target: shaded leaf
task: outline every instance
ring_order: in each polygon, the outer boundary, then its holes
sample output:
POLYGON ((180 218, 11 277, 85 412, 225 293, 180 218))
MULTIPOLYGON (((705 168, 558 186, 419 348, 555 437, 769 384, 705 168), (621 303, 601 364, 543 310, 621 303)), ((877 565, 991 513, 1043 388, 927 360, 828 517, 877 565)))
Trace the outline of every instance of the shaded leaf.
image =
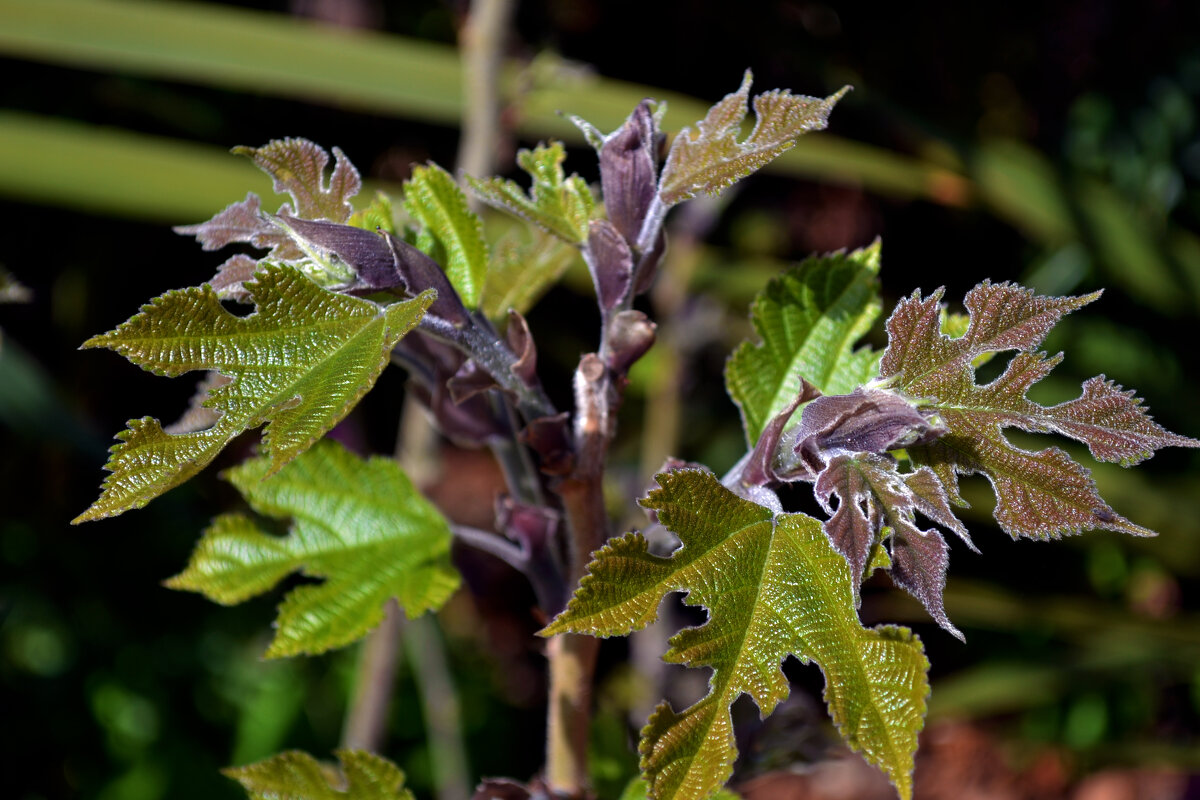
POLYGON ((383 192, 377 192, 374 198, 369 205, 355 212, 347 219, 347 223, 371 231, 380 230, 395 234, 396 230, 395 219, 391 198, 383 192))
POLYGON ((886 772, 904 800, 911 796, 913 756, 924 717, 928 666, 920 641, 904 628, 863 628, 855 614, 852 581, 844 559, 831 548, 819 522, 803 514, 779 514, 732 494, 708 472, 686 469, 658 475, 659 487, 642 502, 682 543, 669 558, 650 555, 645 538, 636 532, 610 541, 596 556, 567 610, 542 631, 546 635, 571 631, 601 636, 622 635, 653 622, 665 593, 687 591, 687 604, 703 606, 710 616, 704 625, 676 633, 664 658, 670 662, 713 669, 709 695, 681 713, 661 704, 641 733, 642 768, 656 800, 709 797, 728 779, 736 756, 729 707, 742 693, 750 693, 765 717, 788 695, 788 685, 780 666, 789 653, 817 663, 826 675, 825 700, 845 741, 886 772))
POLYGON ((882 384, 917 399, 922 409, 934 413, 947 432, 939 441, 907 451, 916 463, 929 465, 945 486, 950 498, 960 502, 956 475, 982 473, 990 479, 997 496, 996 519, 1009 535, 1045 539, 1100 528, 1140 535, 1153 533, 1120 516, 1100 498, 1089 471, 1056 447, 1030 453, 1009 443, 1001 431, 1009 427, 1035 433, 1058 433, 1086 443, 1095 458, 1127 465, 1137 463, 1164 446, 1200 446, 1200 442, 1170 433, 1153 421, 1133 395, 1100 376, 1085 381, 1080 398, 1046 408, 1026 398, 1026 392, 1062 359, 1033 351, 1062 316, 1096 299, 1100 293, 1079 297, 1043 297, 1017 285, 983 283, 971 290, 964 299, 971 321, 961 338, 944 336, 939 319, 941 290, 924 299, 918 292, 898 305, 887 324, 889 343, 881 363, 882 384), (973 362, 986 353, 1018 350, 999 378, 984 386, 975 385, 973 362))
POLYGON ((404 206, 409 215, 422 227, 418 236, 417 247, 432 256, 436 245, 445 256, 441 265, 466 307, 475 309, 479 305, 488 266, 488 246, 484 239, 481 220, 468 206, 466 197, 452 176, 442 168, 432 165, 414 167, 411 179, 405 182, 404 206))
POLYGON ((403 785, 405 776, 401 770, 388 760, 368 752, 357 750, 339 750, 334 752, 340 763, 340 769, 319 763, 305 752, 289 751, 249 765, 222 769, 222 773, 240 783, 252 800, 414 800, 413 796, 403 785))
POLYGON ((800 392, 802 377, 824 394, 846 394, 875 376, 879 357, 867 347, 854 351, 854 343, 869 330, 880 310, 877 277, 880 266, 880 242, 868 247, 851 252, 809 258, 771 281, 751 306, 751 320, 762 343, 743 342, 732 354, 725 371, 727 389, 741 410, 748 441, 753 447, 767 422, 789 405, 800 392))
POLYGON ((565 176, 562 167, 566 155, 562 143, 554 142, 549 145, 540 145, 533 150, 521 149, 517 156, 517 164, 532 177, 533 182, 528 194, 514 181, 495 178, 484 180, 468 177, 468 182, 477 195, 486 203, 524 218, 572 245, 582 246, 588 238, 588 224, 593 216, 595 202, 587 183, 577 175, 565 176))
POLYGON ((206 406, 222 413, 214 425, 204 430, 180 435, 165 434, 158 421, 148 417, 129 422, 105 467, 113 473, 105 480, 100 498, 74 522, 109 517, 140 506, 198 473, 236 435, 266 423, 262 446, 276 470, 308 448, 351 410, 388 362, 391 348, 416 325, 434 298, 432 292, 388 306, 325 291, 290 266, 266 264, 246 287, 257 306, 255 313, 241 318, 227 312, 209 285, 166 292, 113 331, 88 340, 82 347, 103 347, 117 351, 145 370, 172 377, 196 370, 214 370, 234 380, 210 393, 206 406))
POLYGON ((510 308, 523 314, 528 312, 545 291, 555 284, 572 264, 580 257, 578 249, 538 228, 530 228, 524 237, 514 235, 504 238, 493 248, 481 302, 482 310, 489 319, 497 321, 505 317, 510 308))
POLYGON ((364 461, 333 442, 322 441, 274 474, 271 458, 254 458, 224 473, 258 513, 294 521, 286 537, 273 536, 245 515, 229 514, 218 517, 200 540, 185 571, 166 582, 168 587, 199 592, 217 603, 235 604, 267 591, 292 572, 326 579, 318 584, 305 584, 291 591, 282 603, 267 657, 320 653, 358 640, 382 620, 386 602, 394 597, 410 618, 441 606, 457 587, 459 579, 449 560, 451 534, 446 520, 418 493, 395 461, 377 457, 364 461))
POLYGON ((746 115, 752 76, 748 69, 740 88, 711 107, 704 119, 698 122, 695 129, 685 128, 674 138, 660 178, 659 197, 668 206, 704 193, 715 196, 732 184, 757 170, 794 146, 798 137, 806 133, 825 129, 832 108, 850 88, 845 88, 825 99, 790 94, 789 90, 775 90, 756 96, 753 102, 756 118, 755 127, 745 139, 738 141, 742 123, 746 115))
POLYGON ((358 171, 337 147, 331 148, 335 158, 335 167, 326 181, 326 173, 329 157, 325 150, 311 141, 299 138, 270 141, 266 146, 256 148, 243 146, 233 148, 232 153, 248 156, 261 170, 272 176, 276 193, 289 195, 293 201, 291 207, 286 206, 280 213, 314 220, 323 219, 340 223, 345 222, 354 210, 349 201, 360 189, 361 181, 358 171))

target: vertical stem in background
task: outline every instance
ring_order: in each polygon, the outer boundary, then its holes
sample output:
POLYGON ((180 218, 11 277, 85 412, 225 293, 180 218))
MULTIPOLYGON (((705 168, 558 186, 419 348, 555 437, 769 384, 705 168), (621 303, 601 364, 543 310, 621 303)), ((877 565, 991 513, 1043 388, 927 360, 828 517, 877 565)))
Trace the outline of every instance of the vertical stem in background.
POLYGON ((461 734, 461 720, 459 700, 445 655, 445 648, 434 616, 425 615, 409 622, 405 627, 403 639, 421 702, 428 737, 434 784, 436 788, 438 800, 467 800, 471 795, 468 767, 461 734))
POLYGON ((473 0, 468 17, 460 32, 459 41, 464 63, 464 102, 462 134, 457 159, 457 168, 460 173, 484 178, 494 173, 497 154, 497 135, 500 130, 500 95, 498 83, 505 41, 515 4, 514 0, 473 0))
POLYGON ((341 746, 347 749, 358 749, 377 752, 382 748, 393 689, 398 645, 402 629, 402 614, 393 599, 386 604, 384 621, 368 636, 361 647, 355 686, 355 695, 344 725, 341 746))

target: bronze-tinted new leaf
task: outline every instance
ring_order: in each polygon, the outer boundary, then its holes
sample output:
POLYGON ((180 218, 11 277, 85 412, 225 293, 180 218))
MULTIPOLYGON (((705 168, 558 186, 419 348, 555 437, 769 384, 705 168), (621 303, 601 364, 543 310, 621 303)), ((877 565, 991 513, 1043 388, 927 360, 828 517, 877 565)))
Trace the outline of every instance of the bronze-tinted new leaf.
POLYGON ((1003 529, 1014 537, 1051 538, 1099 528, 1150 536, 1150 532, 1119 515, 1099 496, 1089 471, 1056 447, 1032 452, 1011 445, 1002 432, 1006 427, 1037 433, 1059 433, 1087 444, 1094 458, 1127 465, 1139 462, 1165 446, 1200 447, 1200 442, 1169 432, 1152 420, 1136 397, 1100 376, 1086 381, 1080 398, 1047 408, 1026 398, 1026 392, 1062 359, 1034 351, 1061 317, 1097 298, 1099 293, 1078 297, 1043 297, 1017 285, 983 283, 969 292, 964 300, 971 318, 963 336, 954 339, 942 333, 939 317, 941 290, 924 299, 917 293, 899 304, 887 324, 889 343, 880 367, 883 384, 911 398, 927 413, 933 413, 947 432, 937 442, 908 449, 915 462, 928 465, 943 482, 950 497, 958 502, 957 474, 983 473, 990 479, 997 496, 996 517, 1003 529), (985 386, 976 385, 973 364, 983 354, 1018 350, 1000 377, 985 386))
POLYGON ((686 128, 678 134, 673 142, 661 175, 659 193, 661 203, 672 205, 704 193, 715 196, 729 186, 760 168, 794 146, 798 137, 806 133, 825 129, 831 109, 849 89, 849 86, 824 99, 790 94, 788 90, 775 90, 756 96, 753 101, 756 117, 754 129, 744 140, 738 141, 741 125, 747 111, 752 75, 748 70, 738 91, 728 95, 712 107, 704 119, 698 122, 695 129, 686 128))

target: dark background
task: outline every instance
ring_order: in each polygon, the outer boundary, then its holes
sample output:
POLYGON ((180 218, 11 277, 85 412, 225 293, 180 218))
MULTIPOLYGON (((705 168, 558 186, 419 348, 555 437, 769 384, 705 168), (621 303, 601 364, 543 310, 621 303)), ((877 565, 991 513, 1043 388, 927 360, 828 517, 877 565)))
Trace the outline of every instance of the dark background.
MULTIPOLYGON (((851 173, 817 182, 766 173, 747 181, 716 224, 678 330, 696 332, 695 319, 720 322, 684 351, 682 434, 675 454, 727 468, 742 442, 736 410, 724 395, 719 372, 730 347, 746 334, 746 302, 773 270, 810 252, 861 246, 883 237, 886 304, 913 290, 945 286, 951 302, 982 279, 1020 280, 1046 292, 1110 291, 1062 325, 1046 346, 1068 354, 1043 396, 1067 398, 1082 379, 1100 372, 1140 392, 1162 425, 1198 437, 1196 332, 1200 305, 1200 194, 1200 21, 1194 2, 1108 2, 885 4, 797 2, 619 2, 544 0, 519 3, 509 54, 521 60, 550 52, 599 75, 715 101, 753 67, 757 87, 826 95, 848 82, 856 87, 832 115, 831 133, 959 173, 973 183, 970 196, 945 203, 877 190, 851 173), (1140 234, 1137 244, 1117 252, 1090 204, 1101 190, 1140 234), (1048 204, 1062 208, 1072 232, 1044 236, 1027 217, 1048 204), (1043 176, 1005 203, 996 187, 1031 162, 1043 176), (1141 251, 1166 265, 1150 273, 1124 256, 1141 251)), ((106 447, 128 417, 175 417, 194 385, 144 374, 108 352, 76 351, 86 337, 112 328, 161 291, 204 281, 220 260, 161 224, 28 200, 0 184, 0 263, 33 292, 30 303, 0 306, 0 706, 6 798, 238 797, 217 769, 295 746, 325 758, 338 740, 356 652, 280 663, 259 661, 280 591, 229 610, 157 585, 182 568, 203 525, 237 498, 216 476, 253 445, 243 441, 200 478, 119 519, 73 528, 66 524, 95 498, 106 447)), ((969 641, 955 642, 882 582, 866 593, 864 622, 900 620, 921 632, 934 667, 932 726, 965 719, 994 739, 1016 775, 1050 751, 1061 769, 1061 795, 1098 770, 1163 768, 1184 777, 1200 773, 1200 473, 1194 452, 1169 450, 1131 473, 1097 467, 1100 489, 1120 513, 1161 533, 1151 541, 1095 532, 1060 543, 1013 543, 988 525, 987 485, 973 485, 971 526, 983 558, 955 546, 946 607, 969 641)), ((295 134, 344 149, 366 175, 398 182, 411 161, 454 162, 458 130, 425 122, 152 77, 23 60, 10 52, 0 59, 0 107, 225 147, 295 134)), ((527 778, 540 766, 543 692, 530 598, 509 574, 477 559, 463 562, 472 586, 440 615, 458 687, 473 771, 527 778)), ((388 33, 453 44, 463 7, 437 2, 336 4, 267 2, 238 5, 279 13, 350 13, 388 33)), ((591 301, 568 280, 531 314, 535 335, 543 330, 546 379, 561 381, 590 342, 591 301)), ((412 675, 402 664, 387 754, 403 766, 419 795, 430 796, 429 767, 412 675)), ((391 451, 403 377, 386 374, 351 424, 372 451, 391 451)), ((491 502, 487 466, 452 452, 457 476, 480 475, 471 497, 485 513, 491 502)), ((597 745, 615 775, 629 768, 620 732, 597 745)), ((637 441, 616 447, 617 467, 636 476, 637 441)), ((596 179, 588 149, 572 147, 569 168, 596 179)), ((630 431, 643 415, 637 383, 624 417, 630 431)), ((791 666, 800 688, 819 692, 820 676, 791 666)), ((605 656, 608 678, 623 655, 619 645, 605 656)))

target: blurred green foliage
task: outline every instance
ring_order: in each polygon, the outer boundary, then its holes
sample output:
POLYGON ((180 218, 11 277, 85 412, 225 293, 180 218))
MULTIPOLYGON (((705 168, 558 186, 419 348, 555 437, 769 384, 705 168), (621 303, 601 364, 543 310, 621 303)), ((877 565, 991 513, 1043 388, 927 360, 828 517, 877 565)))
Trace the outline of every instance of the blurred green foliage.
MULTIPOLYGON (((154 294, 208 278, 217 263, 164 225, 196 221, 264 186, 251 165, 222 151, 291 134, 342 147, 380 188, 398 185, 411 162, 452 163, 462 100, 453 3, 361 3, 382 32, 348 30, 286 14, 284 1, 237 4, 95 0, 0 1, 0 196, 0 262, 32 291, 31 302, 0 306, 0 703, 11 764, 4 795, 22 799, 239 797, 216 769, 294 747, 327 754, 338 739, 357 652, 266 664, 259 661, 276 598, 228 611, 156 585, 179 569, 208 519, 235 501, 213 474, 136 513, 82 532, 66 524, 93 496, 109 432, 124 420, 132 395, 163 419, 182 409, 192 385, 167 386, 101 355, 75 353, 80 341, 122 320, 154 294)), ((676 230, 668 273, 683 286, 656 287, 664 349, 647 362, 676 381, 635 374, 634 391, 678 404, 674 454, 724 467, 740 445, 737 411, 720 388, 719 374, 730 348, 748 333, 746 302, 783 265, 812 251, 861 246, 883 234, 883 286, 892 298, 945 283, 952 298, 984 278, 1020 280, 1047 294, 1110 289, 1089 313, 1069 317, 1046 347, 1068 355, 1042 391, 1065 400, 1084 377, 1101 372, 1138 391, 1164 426, 1195 437, 1200 356, 1190 342, 1200 317, 1200 67, 1193 3, 1054 3, 1024 10, 997 3, 963 4, 924 14, 852 3, 764 2, 739 15, 715 0, 650 8, 588 0, 531 0, 520 6, 504 86, 511 148, 553 135, 578 148, 581 139, 560 109, 611 131, 644 95, 669 101, 668 131, 695 119, 751 66, 758 83, 818 95, 854 83, 823 137, 808 137, 708 225, 710 245, 691 244, 689 227, 676 230), (661 47, 660 34, 684 18, 687 47, 661 47)), ((1194 454, 1166 452, 1134 472, 1097 467, 1099 489, 1119 511, 1162 534, 1147 541, 1095 533, 1057 544, 1014 543, 983 529, 992 501, 986 486, 967 485, 983 559, 956 548, 945 606, 969 639, 965 647, 937 633, 917 606, 886 587, 867 587, 863 620, 918 623, 934 666, 933 715, 993 718, 1031 747, 1071 747, 1082 770, 1113 763, 1171 763, 1200 772, 1200 471, 1194 454)), ((474 774, 532 775, 540 761, 542 694, 525 589, 485 560, 464 569, 476 599, 443 612, 474 774)), ((418 796, 430 796, 432 773, 412 670, 401 667, 388 749, 418 796)), ((549 374, 566 373, 589 342, 560 323, 593 313, 588 298, 558 289, 530 315, 534 329, 561 331, 542 354, 549 374)), ((390 450, 401 381, 386 376, 351 425, 368 450, 390 450)), ((601 786, 615 792, 631 769, 620 754, 621 713, 607 708, 596 724, 601 786)), ((615 449, 618 471, 633 486, 650 466, 636 463, 647 443, 625 439, 615 449)), ((623 412, 626 431, 663 410, 633 401, 623 412)))

